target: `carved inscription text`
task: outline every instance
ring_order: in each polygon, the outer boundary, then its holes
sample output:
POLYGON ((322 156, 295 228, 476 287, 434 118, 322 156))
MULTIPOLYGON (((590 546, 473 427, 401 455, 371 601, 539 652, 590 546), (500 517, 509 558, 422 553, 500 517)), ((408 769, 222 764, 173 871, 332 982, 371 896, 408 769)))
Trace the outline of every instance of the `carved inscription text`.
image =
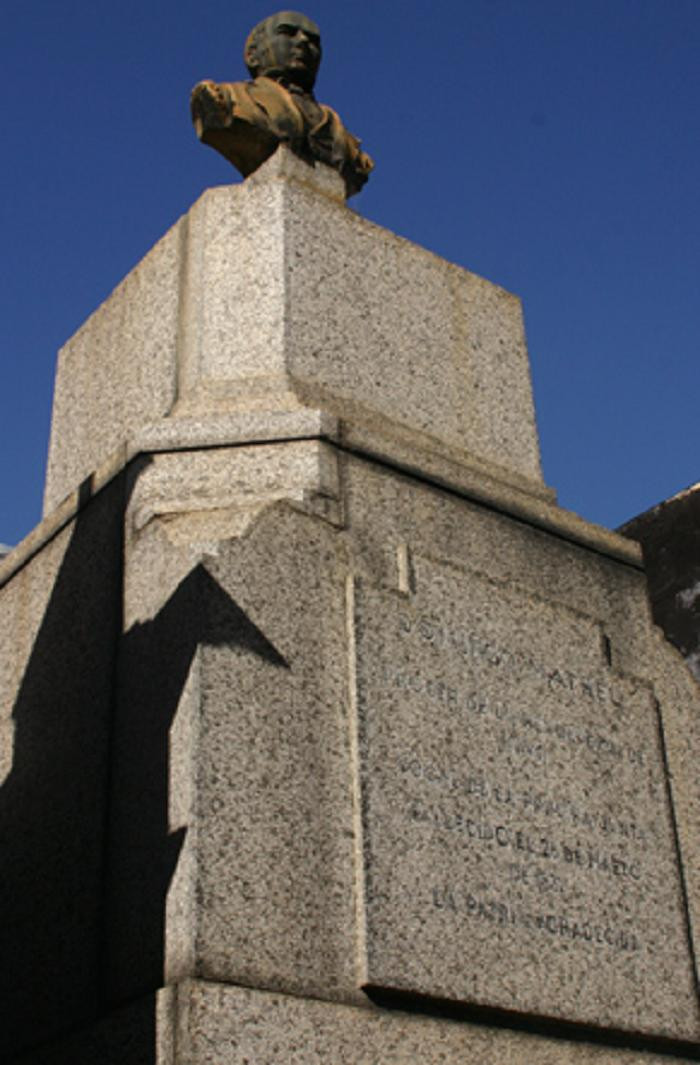
POLYGON ((421 561, 414 596, 403 597, 358 583, 354 589, 355 677, 363 832, 368 982, 514 1009, 512 977, 525 956, 550 990, 552 1016, 557 1014, 556 972, 578 966, 584 983, 595 960, 611 968, 611 980, 635 982, 651 957, 685 947, 685 932, 653 693, 647 684, 611 670, 604 633, 594 620, 474 576, 421 561))

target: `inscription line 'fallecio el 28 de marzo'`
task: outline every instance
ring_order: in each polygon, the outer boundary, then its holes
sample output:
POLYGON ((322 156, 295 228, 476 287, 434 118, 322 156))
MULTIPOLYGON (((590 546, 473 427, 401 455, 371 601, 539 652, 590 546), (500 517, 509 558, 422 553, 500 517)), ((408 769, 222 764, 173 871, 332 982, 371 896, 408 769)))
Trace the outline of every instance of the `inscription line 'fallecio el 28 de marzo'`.
POLYGON ((676 1017, 655 1012, 654 984, 666 976, 677 980, 679 956, 688 954, 687 933, 654 696, 648 684, 610 669, 604 634, 596 620, 453 567, 417 558, 415 592, 406 597, 357 579, 351 588, 360 801, 363 833, 364 979, 367 985, 587 1023, 594 1018, 616 1028, 676 1034, 692 1011, 692 985, 679 989, 676 1017))

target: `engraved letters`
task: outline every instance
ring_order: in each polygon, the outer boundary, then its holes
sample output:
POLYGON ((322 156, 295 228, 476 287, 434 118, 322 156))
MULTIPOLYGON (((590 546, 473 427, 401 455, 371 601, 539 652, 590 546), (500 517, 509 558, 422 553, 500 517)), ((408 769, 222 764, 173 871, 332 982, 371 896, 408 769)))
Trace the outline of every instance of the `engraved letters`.
POLYGON ((645 682, 613 671, 597 621, 479 578, 414 557, 415 591, 403 598, 358 581, 354 591, 355 678, 368 984, 511 1009, 519 1002, 513 975, 524 957, 537 975, 537 994, 553 1016, 559 1012, 559 969, 581 983, 598 979, 597 966, 609 967, 603 980, 627 988, 632 999, 660 959, 671 968, 687 943, 653 693, 645 682))

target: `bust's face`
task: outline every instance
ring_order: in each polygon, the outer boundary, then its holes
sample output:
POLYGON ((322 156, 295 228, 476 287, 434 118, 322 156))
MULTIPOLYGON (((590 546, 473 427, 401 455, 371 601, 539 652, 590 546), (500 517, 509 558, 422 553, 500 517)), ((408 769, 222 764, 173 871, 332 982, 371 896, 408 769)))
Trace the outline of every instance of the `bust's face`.
POLYGON ((307 91, 312 90, 321 60, 321 50, 320 33, 318 26, 305 16, 294 12, 282 12, 266 20, 264 27, 264 45, 260 49, 258 73, 275 77, 282 77, 307 91))

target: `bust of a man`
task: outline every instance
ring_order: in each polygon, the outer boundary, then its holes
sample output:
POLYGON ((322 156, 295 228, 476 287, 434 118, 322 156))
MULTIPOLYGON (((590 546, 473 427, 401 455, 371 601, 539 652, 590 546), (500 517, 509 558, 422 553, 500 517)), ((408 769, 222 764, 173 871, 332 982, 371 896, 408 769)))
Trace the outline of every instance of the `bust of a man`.
POLYGON ((313 89, 321 58, 320 32, 316 24, 302 14, 287 11, 271 16, 253 28, 245 44, 244 59, 252 81, 230 83, 201 82, 193 89, 191 104, 193 121, 199 140, 216 148, 246 177, 260 166, 275 150, 280 143, 285 143, 298 155, 310 162, 319 160, 337 169, 344 178, 347 196, 359 192, 375 164, 360 148, 360 142, 346 129, 336 112, 315 100, 313 89))

